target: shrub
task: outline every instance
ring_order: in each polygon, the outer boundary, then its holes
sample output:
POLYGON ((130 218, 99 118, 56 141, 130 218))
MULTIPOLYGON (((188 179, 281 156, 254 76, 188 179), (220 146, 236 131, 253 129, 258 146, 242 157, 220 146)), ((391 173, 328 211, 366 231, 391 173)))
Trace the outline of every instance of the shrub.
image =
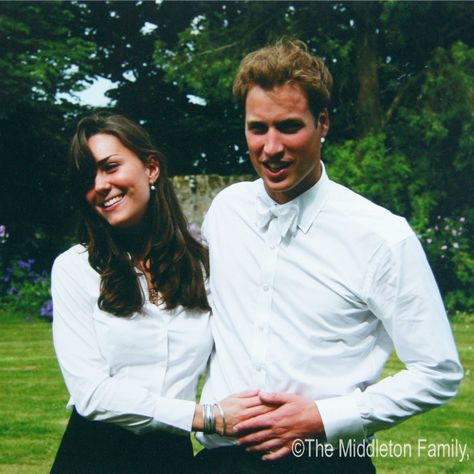
POLYGON ((0 308, 12 312, 19 313, 27 317, 38 315, 48 320, 52 320, 52 307, 50 297, 50 275, 45 271, 38 272, 34 268, 35 261, 31 259, 15 261, 11 266, 6 268, 0 280, 0 286, 2 289, 2 296, 0 300, 0 308))
POLYGON ((474 296, 472 292, 474 285, 474 249, 469 238, 468 223, 464 216, 454 218, 437 216, 435 223, 419 234, 420 239, 423 244, 437 280, 443 294, 446 306, 451 313, 461 311, 470 312, 474 311, 474 296))
POLYGON ((406 216, 409 212, 409 196, 406 189, 406 183, 412 178, 411 169, 406 157, 387 146, 385 134, 379 134, 356 140, 349 140, 340 145, 329 145, 324 151, 324 158, 327 157, 328 171, 331 178, 396 213, 406 216))

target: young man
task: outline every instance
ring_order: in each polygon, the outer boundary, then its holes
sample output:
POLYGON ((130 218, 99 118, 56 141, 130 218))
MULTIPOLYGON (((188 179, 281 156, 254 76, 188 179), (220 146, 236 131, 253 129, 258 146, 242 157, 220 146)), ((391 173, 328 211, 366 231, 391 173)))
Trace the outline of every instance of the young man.
POLYGON ((211 434, 200 439, 209 449, 200 454, 205 471, 222 473, 265 472, 375 472, 369 456, 347 456, 347 451, 315 448, 364 443, 378 430, 388 428, 408 418, 445 402, 455 395, 463 373, 440 295, 417 237, 406 221, 329 179, 321 159, 321 144, 329 129, 329 107, 332 78, 322 60, 309 54, 303 42, 281 42, 249 54, 242 62, 234 84, 234 94, 245 105, 245 132, 251 161, 261 179, 233 185, 216 196, 202 228, 210 250, 213 335, 216 349, 202 397, 204 403, 220 399, 231 393, 249 389, 261 389, 261 401, 276 408, 269 413, 242 421, 236 427, 237 442, 211 434), (378 381, 382 368, 394 347, 406 368, 392 377, 378 381), (295 440, 305 443, 297 453, 295 440))

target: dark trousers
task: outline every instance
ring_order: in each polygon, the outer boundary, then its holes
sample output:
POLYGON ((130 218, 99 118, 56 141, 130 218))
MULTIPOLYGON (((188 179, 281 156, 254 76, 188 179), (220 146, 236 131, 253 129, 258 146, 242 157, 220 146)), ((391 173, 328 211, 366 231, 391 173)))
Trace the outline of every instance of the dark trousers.
POLYGON ((162 473, 169 474, 187 474, 195 472, 192 447, 189 437, 175 435, 162 432, 154 432, 149 434, 137 435, 113 424, 88 420, 82 417, 74 410, 71 416, 50 473, 59 474, 154 474, 162 473))
POLYGON ((241 447, 225 447, 213 449, 205 449, 198 453, 196 460, 196 474, 324 474, 374 474, 376 471, 370 457, 340 457, 335 450, 333 456, 302 457, 298 458, 291 454, 284 458, 276 461, 261 461, 262 454, 248 453, 241 447))

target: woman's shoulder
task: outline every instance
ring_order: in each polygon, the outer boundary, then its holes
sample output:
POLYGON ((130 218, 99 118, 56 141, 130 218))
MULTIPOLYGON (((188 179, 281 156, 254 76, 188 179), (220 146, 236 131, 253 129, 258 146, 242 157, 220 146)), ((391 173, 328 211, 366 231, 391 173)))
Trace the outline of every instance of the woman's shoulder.
POLYGON ((71 247, 67 250, 56 257, 55 261, 55 265, 72 264, 70 263, 80 264, 83 262, 88 262, 88 253, 87 248, 80 244, 78 244, 71 247))
POLYGON ((95 272, 90 266, 88 258, 88 253, 87 248, 82 245, 78 244, 73 246, 64 252, 57 256, 53 264, 53 274, 60 272, 66 272, 70 275, 77 274, 84 274, 84 272, 95 272))
POLYGON ((88 250, 82 245, 75 245, 70 248, 58 256, 55 260, 52 269, 52 286, 75 285, 92 292, 96 291, 97 287, 100 283, 100 276, 90 265, 88 259, 88 250))

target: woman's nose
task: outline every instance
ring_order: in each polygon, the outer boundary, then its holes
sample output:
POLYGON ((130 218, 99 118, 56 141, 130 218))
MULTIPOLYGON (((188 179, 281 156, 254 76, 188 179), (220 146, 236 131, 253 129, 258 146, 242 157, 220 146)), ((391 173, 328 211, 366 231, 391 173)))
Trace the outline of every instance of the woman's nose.
POLYGON ((102 194, 109 191, 111 187, 108 177, 105 173, 98 172, 96 175, 94 183, 94 188, 97 193, 102 193, 102 194))

